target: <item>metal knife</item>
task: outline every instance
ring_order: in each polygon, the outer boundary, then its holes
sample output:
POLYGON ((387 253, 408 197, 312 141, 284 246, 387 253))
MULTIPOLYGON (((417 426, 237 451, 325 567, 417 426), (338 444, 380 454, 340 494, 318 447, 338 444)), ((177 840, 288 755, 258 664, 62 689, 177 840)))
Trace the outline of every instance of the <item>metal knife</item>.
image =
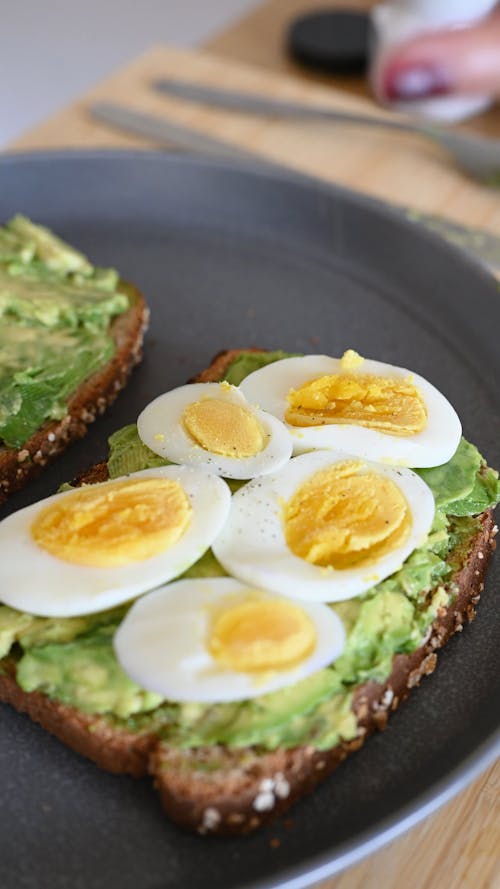
POLYGON ((271 99, 258 94, 216 88, 174 79, 158 79, 151 84, 155 91, 182 99, 229 110, 292 119, 304 120, 308 119, 360 124, 366 123, 372 126, 376 123, 397 130, 415 132, 415 125, 410 121, 400 120, 387 116, 361 115, 340 110, 321 107, 296 102, 271 99))
POLYGON ((103 122, 128 133, 132 133, 157 142, 161 145, 197 154, 256 162, 256 155, 238 147, 206 135, 191 128, 187 128, 174 123, 165 118, 153 115, 110 102, 97 102, 90 105, 89 109, 93 117, 103 122))
MULTIPOLYGON (((98 102, 89 106, 89 110, 93 117, 115 128, 144 137, 166 147, 207 156, 250 162, 261 167, 294 175, 294 170, 259 157, 254 153, 248 152, 221 140, 207 136, 193 129, 180 126, 164 118, 159 117, 110 102, 98 102)), ((407 219, 420 223, 471 254, 496 275, 500 277, 500 237, 480 229, 464 226, 442 217, 410 210, 406 210, 390 205, 393 209, 403 213, 407 219)))

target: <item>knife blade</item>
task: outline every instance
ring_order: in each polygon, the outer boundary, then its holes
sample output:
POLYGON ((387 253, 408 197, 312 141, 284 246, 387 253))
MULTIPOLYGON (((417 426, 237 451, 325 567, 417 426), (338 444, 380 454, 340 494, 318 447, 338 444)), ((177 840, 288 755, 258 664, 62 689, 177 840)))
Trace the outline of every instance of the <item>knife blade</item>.
MULTIPOLYGON (((293 177, 294 171, 287 167, 260 157, 216 138, 207 136, 193 129, 177 125, 165 118, 153 115, 110 102, 98 102, 89 106, 90 113, 97 119, 115 128, 144 137, 166 147, 178 149, 203 156, 210 156, 224 159, 241 160, 259 167, 281 172, 293 177)), ((491 233, 477 228, 465 226, 442 217, 413 210, 409 210, 386 203, 391 209, 404 214, 407 219, 423 225, 471 254, 497 276, 500 276, 500 238, 491 233)), ((316 177, 315 181, 324 181, 316 177)))
POLYGON ((157 142, 161 144, 193 153, 255 162, 256 155, 232 145, 206 135, 191 128, 187 128, 173 123, 167 119, 110 102, 96 102, 89 106, 92 116, 105 123, 128 133, 132 133, 157 142))
MULTIPOLYGON (((153 81, 152 86, 155 91, 179 98, 229 110, 293 119, 333 121, 360 124, 377 122, 377 116, 365 114, 361 115, 339 110, 288 101, 271 99, 257 94, 216 88, 174 79, 161 79, 153 81)), ((414 127, 410 121, 399 120, 386 116, 379 115, 380 122, 391 129, 414 132, 414 127)))

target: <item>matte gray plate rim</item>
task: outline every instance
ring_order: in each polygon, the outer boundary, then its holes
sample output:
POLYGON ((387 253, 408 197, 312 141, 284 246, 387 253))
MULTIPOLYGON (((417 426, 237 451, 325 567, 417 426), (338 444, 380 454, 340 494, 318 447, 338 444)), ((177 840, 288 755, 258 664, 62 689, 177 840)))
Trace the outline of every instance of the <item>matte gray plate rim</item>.
POLYGON ((262 881, 244 884, 246 889, 306 889, 314 884, 338 873, 351 866, 397 838, 414 827, 428 816, 432 814, 452 799, 485 771, 500 755, 500 730, 492 734, 490 740, 479 748, 477 752, 462 763, 460 767, 454 770, 443 780, 434 784, 427 793, 423 794, 372 830, 359 834, 358 841, 345 843, 337 848, 336 857, 333 863, 326 854, 309 859, 305 868, 299 871, 295 868, 281 877, 278 882, 262 881))
POLYGON ((442 237, 435 231, 426 228, 416 220, 407 216, 407 208, 388 203, 378 198, 341 184, 333 183, 310 174, 287 167, 266 159, 256 157, 255 162, 189 154, 172 150, 100 148, 83 149, 78 147, 63 148, 8 151, 0 155, 0 164, 15 162, 28 164, 34 160, 49 162, 72 159, 77 160, 105 159, 113 156, 134 161, 148 159, 156 161, 160 159, 167 164, 170 160, 199 168, 233 171, 270 179, 277 182, 303 185, 331 195, 340 194, 361 206, 376 208, 378 212, 391 218, 409 231, 414 230, 417 224, 419 231, 419 236, 427 238, 433 244, 439 242, 440 248, 460 257, 461 261, 472 265, 477 272, 490 279, 494 277, 483 264, 459 245, 451 242, 442 237))

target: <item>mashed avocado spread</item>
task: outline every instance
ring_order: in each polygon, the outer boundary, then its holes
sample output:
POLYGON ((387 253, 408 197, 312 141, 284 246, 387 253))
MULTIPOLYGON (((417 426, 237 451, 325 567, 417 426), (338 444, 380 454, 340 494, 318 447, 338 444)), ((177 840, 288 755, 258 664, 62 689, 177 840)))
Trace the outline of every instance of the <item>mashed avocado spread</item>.
MULTIPOLYGON (((17 681, 25 691, 38 690, 89 713, 102 714, 111 722, 137 732, 154 731, 170 744, 185 747, 219 743, 235 746, 257 745, 268 750, 307 743, 324 750, 356 735, 356 723, 351 708, 353 689, 369 678, 383 682, 390 673, 394 653, 413 651, 421 644, 440 607, 447 605, 454 592, 444 585, 463 560, 479 522, 475 516, 497 502, 499 495, 498 474, 486 467, 477 449, 463 438, 454 457, 444 466, 418 471, 433 491, 437 508, 433 527, 425 543, 411 555, 400 570, 358 598, 332 605, 346 626, 347 644, 340 658, 329 668, 323 669, 289 688, 245 702, 218 704, 178 704, 163 700, 159 695, 143 690, 125 675, 114 656, 111 637, 128 609, 128 604, 99 614, 67 619, 37 618, 0 605, 0 658, 11 652, 17 659, 17 681)), ((108 467, 111 478, 167 462, 151 452, 139 439, 135 425, 130 425, 111 436, 108 467)), ((283 352, 243 354, 231 365, 225 379, 237 385, 249 373, 266 363, 288 356, 283 352)), ((184 576, 199 577, 224 575, 223 569, 209 550, 184 576)))
POLYGON ((62 241, 48 230, 21 216, 16 216, 0 230, 0 443, 19 449, 46 420, 64 418, 68 398, 89 375, 108 362, 114 353, 114 343, 108 331, 112 317, 127 310, 130 300, 120 289, 118 273, 111 269, 96 268, 79 252, 62 241))

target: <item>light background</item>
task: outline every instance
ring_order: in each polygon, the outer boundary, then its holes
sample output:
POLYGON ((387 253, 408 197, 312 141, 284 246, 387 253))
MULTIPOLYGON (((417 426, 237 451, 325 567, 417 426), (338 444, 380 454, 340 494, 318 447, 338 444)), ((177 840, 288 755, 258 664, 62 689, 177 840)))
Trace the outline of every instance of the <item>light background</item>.
POLYGON ((0 0, 0 147, 77 96, 87 88, 155 43, 167 43, 183 46, 192 46, 202 41, 257 4, 255 0, 144 0, 19 0, 0 0))

